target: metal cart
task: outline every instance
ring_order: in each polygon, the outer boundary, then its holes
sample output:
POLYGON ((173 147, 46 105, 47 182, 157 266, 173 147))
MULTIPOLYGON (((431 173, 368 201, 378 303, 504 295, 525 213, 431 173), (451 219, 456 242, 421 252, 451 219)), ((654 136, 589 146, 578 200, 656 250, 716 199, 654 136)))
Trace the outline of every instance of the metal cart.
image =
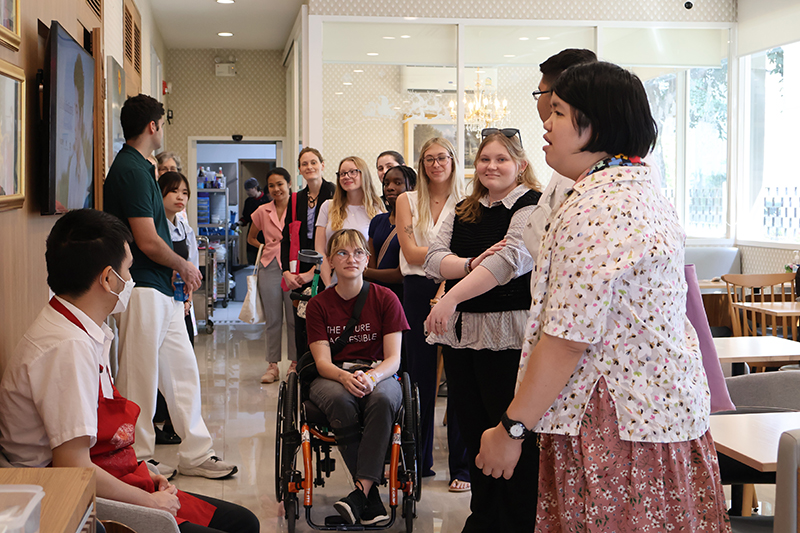
POLYGON ((214 330, 214 324, 212 320, 214 309, 214 304, 217 298, 217 288, 216 277, 217 267, 215 250, 209 246, 209 239, 205 236, 198 236, 200 269, 203 276, 203 282, 201 290, 194 293, 193 300, 197 320, 205 322, 205 332, 211 334, 214 330))

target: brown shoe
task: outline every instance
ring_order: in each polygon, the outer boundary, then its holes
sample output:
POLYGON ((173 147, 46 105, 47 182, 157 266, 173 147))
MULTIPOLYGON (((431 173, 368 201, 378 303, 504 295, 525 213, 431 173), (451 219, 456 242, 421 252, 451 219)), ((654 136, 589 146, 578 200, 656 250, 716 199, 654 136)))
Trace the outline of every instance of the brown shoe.
POLYGON ((296 373, 297 362, 296 361, 292 361, 287 371, 287 378, 289 373, 296 373))
POLYGON ((279 371, 278 367, 276 363, 270 363, 266 372, 261 378, 261 383, 265 383, 267 384, 272 383, 279 378, 279 371))

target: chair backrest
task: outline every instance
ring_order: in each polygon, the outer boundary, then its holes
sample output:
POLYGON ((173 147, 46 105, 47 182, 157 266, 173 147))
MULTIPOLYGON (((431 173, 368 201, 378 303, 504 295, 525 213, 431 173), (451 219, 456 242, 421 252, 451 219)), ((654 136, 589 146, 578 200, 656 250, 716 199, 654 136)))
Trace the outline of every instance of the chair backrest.
MULTIPOLYGON (((734 303, 771 302, 794 302, 795 274, 791 273, 781 273, 779 274, 725 274, 721 279, 726 282, 729 301, 729 308, 734 336, 755 336, 759 334, 767 335, 767 316, 755 310, 747 310, 734 307, 734 303)), ((776 334, 777 323, 776 318, 772 317, 772 333, 776 334)))
POLYGON ((769 372, 730 377, 725 380, 731 399, 737 407, 765 407, 787 409, 800 411, 800 371, 788 371, 784 372, 769 372))
POLYGON ((800 475, 800 429, 783 432, 780 438, 778 450, 778 457, 776 477, 775 505, 773 533, 798 533, 798 475, 800 475))

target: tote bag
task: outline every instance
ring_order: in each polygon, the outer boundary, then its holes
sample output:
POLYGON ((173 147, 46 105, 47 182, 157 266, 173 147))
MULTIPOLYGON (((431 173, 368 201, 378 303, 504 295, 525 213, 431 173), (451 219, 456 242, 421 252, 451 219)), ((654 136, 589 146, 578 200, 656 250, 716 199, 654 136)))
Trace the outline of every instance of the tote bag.
POLYGON ((247 324, 265 323, 265 316, 258 288, 258 272, 261 266, 261 258, 264 246, 262 243, 258 251, 255 267, 253 274, 247 277, 247 292, 239 315, 239 319, 247 324))

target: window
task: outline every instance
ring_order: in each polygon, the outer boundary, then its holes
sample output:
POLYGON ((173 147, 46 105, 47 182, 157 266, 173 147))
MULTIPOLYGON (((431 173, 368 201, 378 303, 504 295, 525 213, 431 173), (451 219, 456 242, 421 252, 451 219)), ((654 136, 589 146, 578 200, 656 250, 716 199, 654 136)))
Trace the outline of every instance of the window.
POLYGON ((800 119, 800 42, 744 57, 742 61, 746 80, 742 97, 745 107, 742 129, 744 152, 738 208, 738 237, 743 240, 800 244, 800 183, 787 158, 797 147, 797 124, 800 119))

